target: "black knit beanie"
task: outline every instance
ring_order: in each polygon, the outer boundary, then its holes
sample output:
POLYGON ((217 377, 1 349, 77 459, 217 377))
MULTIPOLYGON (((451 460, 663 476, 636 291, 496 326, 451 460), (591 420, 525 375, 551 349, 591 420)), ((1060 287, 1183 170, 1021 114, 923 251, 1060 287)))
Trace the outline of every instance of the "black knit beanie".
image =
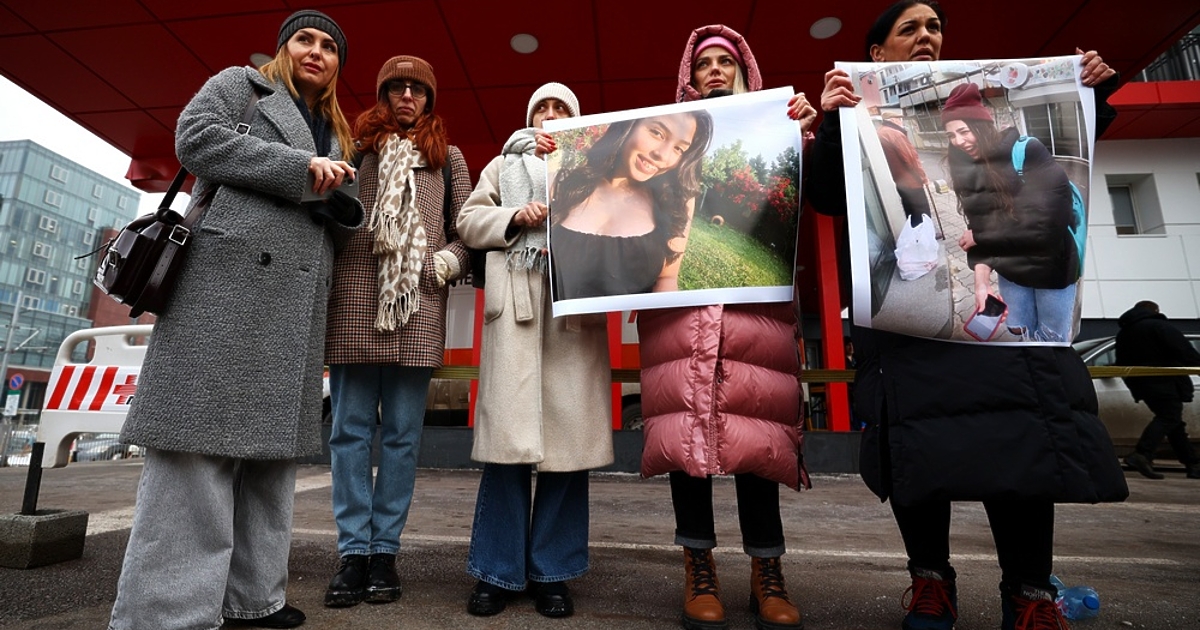
POLYGON ((276 51, 283 47, 290 38, 299 30, 305 28, 313 28, 328 34, 336 43, 338 48, 339 68, 344 67, 346 55, 346 39, 340 27, 328 16, 320 11, 312 10, 302 10, 294 13, 285 20, 281 26, 279 33, 276 51))

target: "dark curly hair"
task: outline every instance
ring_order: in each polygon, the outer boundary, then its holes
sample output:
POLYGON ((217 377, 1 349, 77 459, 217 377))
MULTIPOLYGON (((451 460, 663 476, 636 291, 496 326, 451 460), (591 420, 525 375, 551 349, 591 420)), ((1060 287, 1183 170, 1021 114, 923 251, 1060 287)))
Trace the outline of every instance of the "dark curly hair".
MULTIPOLYGON (((653 200, 653 216, 656 232, 665 233, 664 243, 686 235, 689 218, 687 202, 699 195, 702 163, 713 135, 713 121, 708 112, 698 110, 675 115, 689 115, 696 121, 696 130, 690 145, 673 169, 637 185, 647 187, 653 200)), ((550 205, 570 210, 584 202, 601 180, 612 180, 626 141, 641 119, 611 123, 601 137, 586 151, 583 161, 576 167, 560 171, 555 178, 551 193, 550 205)), ((666 262, 674 262, 684 252, 671 250, 666 262)), ((554 224, 560 224, 567 213, 555 213, 554 224)))

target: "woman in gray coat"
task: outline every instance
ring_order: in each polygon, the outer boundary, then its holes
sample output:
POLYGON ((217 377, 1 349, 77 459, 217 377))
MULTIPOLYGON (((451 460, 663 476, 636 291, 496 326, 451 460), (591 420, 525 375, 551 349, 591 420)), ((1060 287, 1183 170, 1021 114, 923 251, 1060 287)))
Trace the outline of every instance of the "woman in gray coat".
POLYGON ((325 194, 354 174, 343 158, 351 133, 335 99, 336 80, 346 55, 345 35, 331 18, 313 10, 292 14, 280 27, 277 57, 260 69, 228 68, 209 80, 179 115, 175 146, 181 163, 197 177, 193 201, 215 189, 215 195, 192 237, 191 252, 151 337, 136 397, 122 433, 123 441, 148 447, 132 527, 110 625, 110 629, 216 629, 228 618, 262 627, 287 628, 303 624, 304 613, 284 603, 297 457, 318 453, 326 305, 336 243, 344 242, 362 219, 362 205, 343 194, 340 204, 300 203, 306 190, 325 194), (254 94, 260 95, 247 131, 237 128, 254 94))
POLYGON ((484 463, 477 499, 467 572, 479 580, 468 601, 468 613, 487 616, 501 612, 510 596, 532 582, 538 612, 551 618, 571 615, 574 607, 565 583, 588 570, 588 471, 613 461, 611 418, 610 371, 605 314, 553 319, 546 268, 546 169, 543 156, 554 148, 551 138, 539 130, 544 120, 578 115, 578 99, 565 85, 550 82, 537 90, 529 101, 525 128, 513 133, 500 155, 487 166, 458 218, 458 229, 467 245, 488 250, 479 390, 472 458, 484 463), (536 496, 531 489, 531 473, 537 467, 536 496))

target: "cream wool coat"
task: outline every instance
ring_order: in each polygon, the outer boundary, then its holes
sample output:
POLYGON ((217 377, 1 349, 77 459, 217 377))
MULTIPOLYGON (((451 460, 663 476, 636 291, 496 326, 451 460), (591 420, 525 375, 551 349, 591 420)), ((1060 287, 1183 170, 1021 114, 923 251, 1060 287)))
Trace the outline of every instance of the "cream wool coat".
POLYGON ((456 224, 462 241, 472 248, 494 250, 487 253, 484 317, 479 384, 472 459, 483 463, 534 464, 540 471, 563 472, 592 469, 612 463, 611 376, 605 315, 590 315, 560 319, 552 318, 548 276, 536 272, 507 270, 504 249, 513 243, 520 232, 508 232, 509 225, 520 206, 506 207, 500 197, 500 174, 504 157, 496 157, 483 169, 477 186, 460 211, 456 224))

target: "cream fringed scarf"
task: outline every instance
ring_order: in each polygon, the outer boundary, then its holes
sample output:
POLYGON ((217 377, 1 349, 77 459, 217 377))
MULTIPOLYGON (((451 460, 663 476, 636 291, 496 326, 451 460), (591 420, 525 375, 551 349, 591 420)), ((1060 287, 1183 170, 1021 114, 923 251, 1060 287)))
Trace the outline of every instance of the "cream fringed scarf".
POLYGON ((392 133, 380 153, 378 172, 379 187, 369 228, 373 234, 373 252, 378 258, 379 305, 375 328, 381 331, 392 331, 408 322, 409 317, 419 309, 419 284, 424 257, 427 249, 427 238, 420 212, 415 203, 414 169, 427 165, 426 160, 407 138, 392 133))

